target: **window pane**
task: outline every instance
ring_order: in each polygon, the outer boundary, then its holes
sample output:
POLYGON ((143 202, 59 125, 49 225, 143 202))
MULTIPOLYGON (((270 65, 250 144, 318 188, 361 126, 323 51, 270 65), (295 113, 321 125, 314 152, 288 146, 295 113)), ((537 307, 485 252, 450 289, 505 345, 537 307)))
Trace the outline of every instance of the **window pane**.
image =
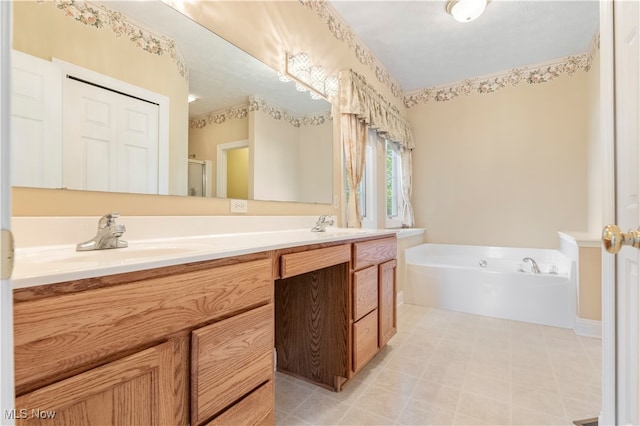
POLYGON ((386 147, 386 197, 387 217, 398 217, 399 181, 399 172, 400 168, 398 166, 399 155, 392 149, 391 145, 387 140, 386 147))

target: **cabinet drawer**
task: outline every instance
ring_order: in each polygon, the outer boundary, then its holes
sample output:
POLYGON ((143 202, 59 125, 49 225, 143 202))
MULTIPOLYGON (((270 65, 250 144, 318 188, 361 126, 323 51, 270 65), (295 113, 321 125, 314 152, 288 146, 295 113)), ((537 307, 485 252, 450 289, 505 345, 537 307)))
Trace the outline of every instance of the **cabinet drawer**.
POLYGON ((377 307, 378 303, 378 269, 375 265, 370 267, 353 273, 354 281, 353 285, 354 291, 354 320, 356 321, 377 307))
POLYGON ((208 423, 207 426, 255 426, 264 426, 275 424, 274 409, 274 390, 273 381, 270 381, 261 386, 239 402, 208 423))
POLYGON ((353 370, 357 371, 361 368, 377 353, 378 347, 378 311, 374 310, 353 325, 353 336, 354 342, 353 346, 354 350, 353 357, 354 365, 353 370))
POLYGON ((339 264, 349 262, 351 258, 351 244, 342 245, 312 250, 296 253, 286 254, 281 256, 281 274, 280 278, 286 278, 325 268, 339 264))
POLYGON ((191 402, 192 424, 199 424, 230 406, 259 386, 273 377, 273 356, 274 340, 273 305, 270 304, 207 326, 192 332, 191 374, 192 374, 191 402))
POLYGON ((395 236, 376 240, 372 240, 358 243, 354 243, 354 270, 358 270, 372 265, 381 263, 395 258, 397 253, 397 241, 395 236))

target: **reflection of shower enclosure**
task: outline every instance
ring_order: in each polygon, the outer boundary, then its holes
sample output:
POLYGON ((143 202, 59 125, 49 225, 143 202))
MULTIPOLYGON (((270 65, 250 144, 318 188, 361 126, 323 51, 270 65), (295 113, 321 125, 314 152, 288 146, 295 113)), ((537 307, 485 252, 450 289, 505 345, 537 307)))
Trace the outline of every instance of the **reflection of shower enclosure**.
POLYGON ((206 161, 190 159, 188 161, 188 196, 211 197, 211 161, 205 160, 206 161))

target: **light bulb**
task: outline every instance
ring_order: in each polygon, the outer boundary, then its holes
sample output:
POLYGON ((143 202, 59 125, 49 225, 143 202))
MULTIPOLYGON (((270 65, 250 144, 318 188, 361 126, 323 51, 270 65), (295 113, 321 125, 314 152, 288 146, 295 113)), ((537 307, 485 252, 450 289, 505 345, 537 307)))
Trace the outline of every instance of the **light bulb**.
POLYGON ((448 13, 450 13, 456 21, 463 22, 469 22, 478 18, 484 11, 487 5, 487 0, 450 0, 446 7, 448 13))

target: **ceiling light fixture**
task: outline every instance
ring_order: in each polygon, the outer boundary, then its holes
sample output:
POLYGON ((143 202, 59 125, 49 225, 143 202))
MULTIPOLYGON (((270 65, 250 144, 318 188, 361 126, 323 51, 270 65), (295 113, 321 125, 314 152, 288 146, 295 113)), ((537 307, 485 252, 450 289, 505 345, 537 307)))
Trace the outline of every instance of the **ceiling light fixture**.
POLYGON ((449 0, 446 5, 446 11, 453 16, 456 21, 463 22, 469 22, 478 18, 484 11, 488 3, 488 0, 449 0))

